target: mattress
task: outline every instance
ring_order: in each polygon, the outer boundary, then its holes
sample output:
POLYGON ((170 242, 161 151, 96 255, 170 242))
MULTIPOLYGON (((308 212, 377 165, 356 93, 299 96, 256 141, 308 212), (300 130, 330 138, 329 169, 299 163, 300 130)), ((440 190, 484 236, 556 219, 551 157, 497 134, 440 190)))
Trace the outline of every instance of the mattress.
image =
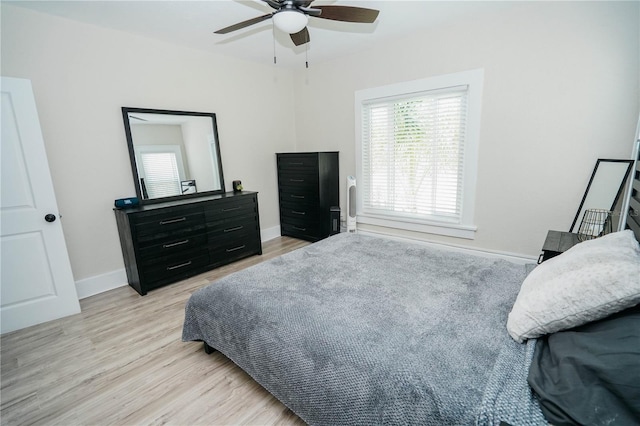
POLYGON ((419 424, 423 425, 496 424, 506 421, 513 425, 546 424, 526 383, 532 345, 517 344, 508 336, 505 326, 508 313, 517 295, 520 285, 533 266, 436 249, 431 247, 358 234, 339 234, 225 277, 194 293, 186 305, 183 340, 205 342, 228 357, 309 424, 326 425, 349 424, 419 424))

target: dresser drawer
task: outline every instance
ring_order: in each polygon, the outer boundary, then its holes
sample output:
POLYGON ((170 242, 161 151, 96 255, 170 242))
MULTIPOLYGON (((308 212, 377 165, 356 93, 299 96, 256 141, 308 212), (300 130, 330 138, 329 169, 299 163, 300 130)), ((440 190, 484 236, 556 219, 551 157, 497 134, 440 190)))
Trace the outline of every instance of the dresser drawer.
POLYGON ((206 245, 207 241, 207 235, 203 230, 199 230, 198 233, 186 233, 176 238, 168 238, 161 241, 143 242, 141 241, 139 250, 141 259, 145 259, 153 257, 164 257, 192 249, 193 248, 206 245))
POLYGON ((317 153, 297 153, 295 154, 288 154, 284 155, 282 154, 278 155, 278 170, 283 171, 305 170, 305 171, 317 173, 318 169, 318 158, 317 153))
POLYGON ((197 271, 207 266, 210 262, 209 251, 202 249, 192 251, 183 253, 179 255, 160 258, 156 258, 155 261, 143 262, 140 268, 140 272, 149 289, 157 287, 164 283, 174 281, 179 278, 193 275, 195 270, 197 271))
POLYGON ((210 238, 216 238, 222 236, 231 236, 240 234, 247 231, 256 232, 258 228, 258 221, 255 215, 249 216, 241 216, 213 222, 208 224, 207 232, 210 238))
POLYGON ((245 197, 240 197, 237 199, 221 200, 206 204, 204 212, 206 221, 209 222, 237 216, 255 215, 257 212, 257 203, 254 197, 247 196, 245 197))
POLYGON ((215 246, 210 245, 210 255, 212 263, 227 263, 232 260, 248 256, 249 255, 261 253, 260 241, 255 232, 244 234, 236 237, 237 238, 221 241, 215 244, 215 246))
POLYGON ((132 219, 132 223, 135 233, 138 238, 148 235, 153 234, 161 235, 165 236, 175 234, 176 231, 181 232, 196 229, 204 225, 204 214, 202 208, 198 207, 199 208, 152 212, 135 215, 132 219))

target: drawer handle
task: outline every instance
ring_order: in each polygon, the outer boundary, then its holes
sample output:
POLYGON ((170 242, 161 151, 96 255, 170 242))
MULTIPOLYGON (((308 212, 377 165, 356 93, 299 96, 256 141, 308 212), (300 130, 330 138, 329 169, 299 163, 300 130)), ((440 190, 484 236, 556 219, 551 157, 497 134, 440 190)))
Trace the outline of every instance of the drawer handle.
POLYGON ((173 219, 161 221, 160 220, 159 224, 162 225, 170 224, 179 222, 186 221, 186 217, 184 217, 180 218, 173 219))
POLYGON ((295 179, 291 178, 290 181, 293 182, 304 182, 304 179, 295 179))
POLYGON ((192 261, 190 261, 177 265, 165 268, 169 271, 172 270, 173 270, 187 266, 191 265, 192 263, 192 261))
POLYGON ((292 209, 292 213, 294 214, 301 215, 306 215, 306 212, 293 211, 292 209))
POLYGON ((291 165, 302 165, 305 163, 301 162, 291 162, 287 164, 291 165))
POLYGON ((306 228, 302 228, 295 226, 293 226, 294 229, 302 231, 306 231, 306 228))
POLYGON ((245 245, 241 245, 241 246, 230 249, 226 249, 226 252, 231 252, 243 249, 244 247, 245 249, 245 245))
POLYGON ((169 248, 177 246, 188 243, 189 241, 189 239, 187 239, 185 240, 173 243, 167 244, 163 244, 163 248, 169 248))
POLYGON ((238 210, 241 208, 239 207, 233 207, 235 208, 230 208, 224 209, 223 207, 222 211, 225 212, 231 211, 238 210))
POLYGON ((236 231, 242 229, 243 229, 244 226, 237 226, 237 227, 225 229, 224 230, 223 232, 231 232, 236 231))
POLYGON ((291 197, 293 198, 304 199, 305 197, 306 196, 294 195, 292 193, 291 197))

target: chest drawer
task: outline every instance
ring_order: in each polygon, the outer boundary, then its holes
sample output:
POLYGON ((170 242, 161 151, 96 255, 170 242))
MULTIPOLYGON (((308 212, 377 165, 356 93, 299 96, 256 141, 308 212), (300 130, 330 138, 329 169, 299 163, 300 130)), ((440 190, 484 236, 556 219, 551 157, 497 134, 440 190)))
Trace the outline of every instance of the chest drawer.
POLYGON ((319 219, 320 215, 320 210, 318 206, 313 204, 305 204, 283 200, 281 203, 281 209, 282 221, 288 218, 303 221, 314 221, 319 219))
POLYGON ((292 223, 283 222, 281 225, 282 235, 286 235, 298 238, 305 239, 315 239, 320 238, 322 234, 320 225, 317 223, 310 224, 292 223))
POLYGON ((291 188, 282 188, 279 197, 280 205, 283 205, 283 203, 312 204, 318 205, 319 201, 319 196, 318 192, 299 189, 291 188))
POLYGON ((312 174, 300 171, 301 172, 283 172, 279 174, 279 189, 288 189, 318 192, 318 173, 312 174))
POLYGON ((318 169, 318 157, 316 153, 298 153, 294 154, 280 154, 278 157, 278 171, 296 171, 303 170, 308 172, 317 173, 318 169))

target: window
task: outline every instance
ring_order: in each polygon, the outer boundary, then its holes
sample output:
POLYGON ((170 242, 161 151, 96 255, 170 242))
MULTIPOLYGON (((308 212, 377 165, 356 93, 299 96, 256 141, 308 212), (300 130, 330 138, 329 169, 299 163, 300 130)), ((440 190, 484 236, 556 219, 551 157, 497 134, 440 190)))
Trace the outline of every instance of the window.
POLYGON ((145 186, 149 197, 153 198, 180 195, 180 180, 177 169, 177 161, 174 153, 168 152, 163 153, 142 153, 142 162, 145 173, 145 186))
POLYGON ((396 228, 469 238, 474 236, 473 214, 482 74, 482 69, 360 91, 356 93, 357 141, 357 206, 358 222, 396 228))
POLYGON ((141 180, 142 192, 147 194, 148 198, 155 198, 180 195, 182 191, 181 186, 181 182, 185 176, 180 147, 176 145, 140 145, 135 147, 136 153, 136 162, 138 166, 138 173, 141 180))

